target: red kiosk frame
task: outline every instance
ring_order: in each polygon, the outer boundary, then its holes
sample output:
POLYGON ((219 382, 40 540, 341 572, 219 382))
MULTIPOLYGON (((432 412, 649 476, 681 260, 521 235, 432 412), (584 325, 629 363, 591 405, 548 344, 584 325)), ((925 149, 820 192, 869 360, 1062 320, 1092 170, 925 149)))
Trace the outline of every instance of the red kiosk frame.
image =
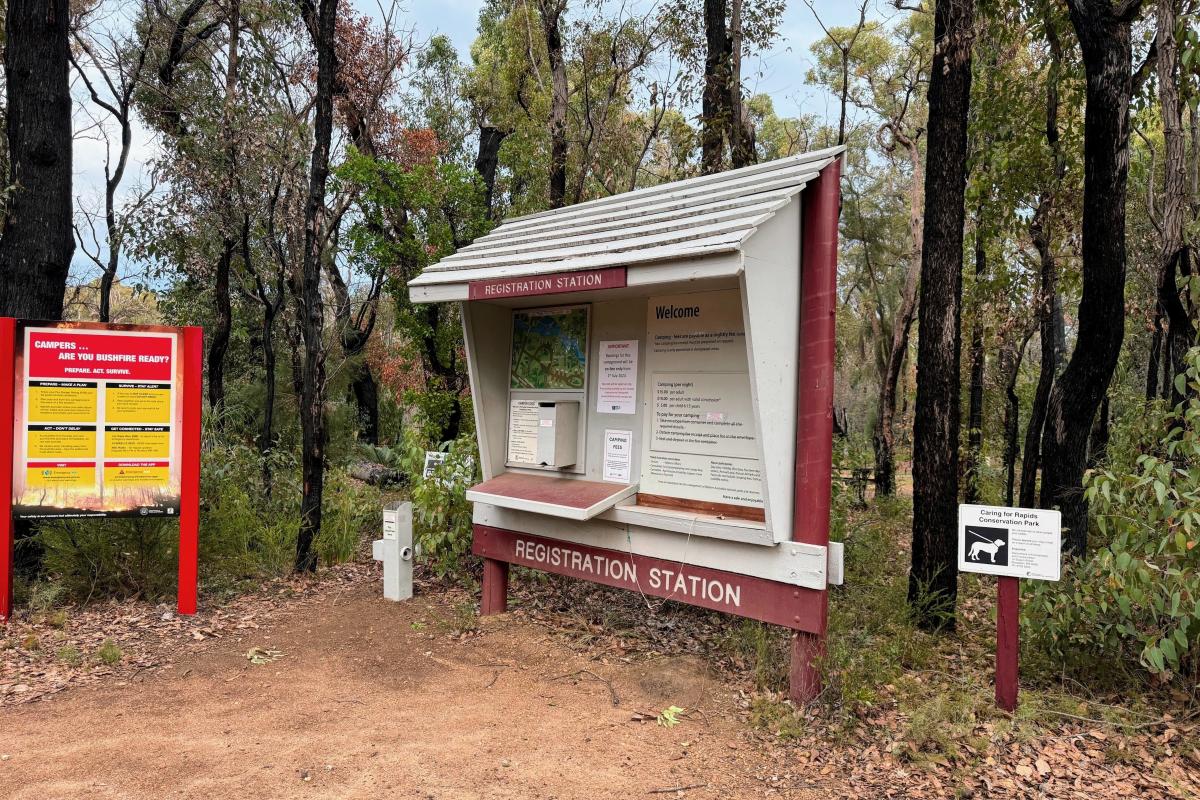
MULTIPOLYGON (((177 609, 183 615, 195 615, 197 607, 200 463, 203 371, 203 328, 194 326, 179 328, 183 366, 181 427, 183 447, 180 453, 180 470, 179 547, 177 609)), ((13 612, 13 560, 14 532, 13 517, 14 429, 11 424, 0 425, 0 483, 0 622, 8 622, 13 612)), ((15 367, 18 348, 16 340, 18 320, 0 316, 0 419, 13 420, 17 414, 14 404, 17 377, 15 367)), ((131 326, 112 326, 120 331, 131 326)))

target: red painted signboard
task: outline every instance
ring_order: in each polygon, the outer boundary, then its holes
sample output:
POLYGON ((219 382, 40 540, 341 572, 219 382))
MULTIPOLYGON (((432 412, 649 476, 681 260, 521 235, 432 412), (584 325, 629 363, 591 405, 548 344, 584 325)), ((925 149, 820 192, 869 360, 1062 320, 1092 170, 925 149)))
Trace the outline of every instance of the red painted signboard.
POLYGON ((710 609, 813 633, 824 630, 823 605, 815 601, 820 592, 765 579, 666 560, 479 525, 474 525, 473 553, 486 559, 534 568, 710 609))
POLYGON ((148 516, 178 517, 180 534, 178 609, 183 614, 196 613, 197 580, 199 467, 203 346, 201 329, 57 321, 45 322, 0 318, 0 418, 8 417, 12 424, 0 425, 0 601, 0 621, 7 621, 12 611, 12 539, 14 518, 148 516))
POLYGON ((597 270, 579 271, 537 276, 477 280, 469 283, 469 300, 480 300, 510 298, 621 288, 626 287, 626 267, 617 267, 597 270))

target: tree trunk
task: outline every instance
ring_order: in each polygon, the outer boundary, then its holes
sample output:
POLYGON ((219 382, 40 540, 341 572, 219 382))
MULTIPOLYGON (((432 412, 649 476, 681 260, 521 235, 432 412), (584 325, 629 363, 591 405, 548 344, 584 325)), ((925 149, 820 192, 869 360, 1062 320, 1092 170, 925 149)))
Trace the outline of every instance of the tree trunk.
POLYGON ((1090 433, 1087 463, 1089 469, 1094 468, 1106 458, 1110 432, 1109 420, 1110 416, 1110 396, 1105 395, 1090 433))
POLYGON ((1086 75, 1086 108, 1084 130, 1085 176, 1082 223, 1082 290, 1077 319, 1077 338, 1073 354, 1051 393, 1042 449, 1043 473, 1041 491, 1042 507, 1059 507, 1065 532, 1063 549, 1082 556, 1087 544, 1087 506, 1081 489, 1089 435, 1095 414, 1108 388, 1119 357, 1124 331, 1124 292, 1126 257, 1125 218, 1128 164, 1129 107, 1132 69, 1131 20, 1136 15, 1137 5, 1118 18, 1107 0, 1069 0, 1072 21, 1081 45, 1086 75))
POLYGON ((1053 201, 1049 194, 1042 198, 1030 227, 1031 236, 1040 258, 1039 317, 1040 345, 1041 349, 1038 382, 1036 386, 1027 427, 1022 466, 1019 500, 1021 507, 1035 507, 1037 494, 1037 474, 1040 463, 1040 447, 1049 401, 1060 361, 1057 304, 1057 263, 1051 247, 1048 225, 1053 201))
POLYGON ((974 0, 937 0, 935 11, 935 47, 928 94, 929 113, 922 269, 920 281, 917 384, 913 465, 914 499, 912 558, 908 599, 918 624, 927 631, 954 627, 957 592, 957 512, 959 467, 961 303, 965 187, 967 163, 967 126, 971 81, 971 42, 974 12, 974 0))
POLYGON ((479 141, 478 152, 474 166, 484 183, 486 216, 490 220, 495 219, 493 208, 495 183, 498 164, 498 152, 503 141, 509 133, 490 125, 481 125, 479 132, 479 141))
POLYGON ((551 101, 549 125, 550 129, 551 155, 549 190, 550 208, 560 208, 565 204, 567 176, 567 136, 566 123, 568 99, 568 83, 561 29, 561 18, 566 8, 566 0, 540 0, 541 18, 551 76, 551 101))
POLYGON ((7 0, 4 64, 7 93, 6 128, 10 162, 8 184, 13 188, 4 210, 3 233, 0 237, 0 314, 20 318, 56 320, 61 318, 67 278, 75 245, 72 226, 72 103, 68 79, 68 40, 69 6, 67 0, 7 0))
POLYGON ((1018 444, 1020 401, 1016 391, 1016 387, 1025 352, 1031 333, 1026 333, 1017 347, 1008 347, 1001 358, 1002 363, 1008 364, 1005 388, 1006 403, 1004 422, 1004 438, 1005 442, 1004 459, 1006 481, 1005 486, 1005 505, 1013 507, 1014 499, 1016 464, 1018 444))
POLYGON ((1188 167, 1178 80, 1177 0, 1158 0, 1156 14, 1157 83, 1164 142, 1164 188, 1162 199, 1159 270, 1157 297, 1160 311, 1168 320, 1166 335, 1170 341, 1170 379, 1164 393, 1170 392, 1173 404, 1180 402, 1184 397, 1174 389, 1174 376, 1184 370, 1186 352, 1194 342, 1196 332, 1188 309, 1181 298, 1177 276, 1184 276, 1183 293, 1188 294, 1187 280, 1190 265, 1185 248, 1184 225, 1188 202, 1188 167))
POLYGON ((982 230, 982 212, 976 222, 975 241, 975 304, 971 324, 970 375, 968 409, 968 439, 966 459, 964 501, 968 503, 978 503, 980 498, 979 475, 982 453, 982 433, 984 398, 985 358, 982 304, 979 286, 986 274, 986 253, 982 230))
POLYGON ((304 210, 304 242, 303 263, 300 279, 299 315, 304 351, 300 413, 302 432, 302 479, 301 520, 297 543, 295 568, 299 573, 316 571, 317 555, 313 545, 321 527, 326 437, 324 410, 326 377, 325 372, 324 311, 320 285, 325 234, 325 197, 332 135, 334 82, 337 71, 335 28, 338 0, 319 0, 319 10, 308 0, 299 0, 317 55, 317 71, 314 124, 314 145, 311 159, 308 192, 304 210))
POLYGON ((907 272, 892 327, 892 337, 881 381, 877 429, 874 443, 876 470, 876 496, 891 496, 895 493, 894 426, 898 388, 904 361, 907 356, 912 323, 916 314, 917 290, 923 255, 923 238, 922 223, 923 213, 924 171, 917 141, 896 135, 897 140, 907 149, 912 171, 909 199, 909 228, 912 244, 907 272))
POLYGON ((724 167, 724 136, 728 123, 728 103, 731 68, 731 46, 726 26, 727 10, 727 0, 704 0, 704 20, 706 39, 706 55, 701 117, 701 174, 719 173, 724 167))
POLYGON ((1149 402, 1157 399, 1159 391, 1159 374, 1161 367, 1160 360, 1163 343, 1162 312, 1156 311, 1153 322, 1152 336, 1148 357, 1145 388, 1145 400, 1149 402))
POLYGON ((748 166, 758 161, 755 146, 755 130, 747 108, 743 100, 741 67, 743 43, 743 0, 731 0, 730 33, 730 79, 728 83, 729 124, 729 135, 732 168, 738 168, 748 166))
POLYGON ((219 421, 225 398, 224 381, 224 362, 230 339, 232 327, 232 315, 230 291, 230 276, 234 245, 234 240, 225 237, 222 244, 222 251, 217 263, 213 291, 217 314, 216 323, 211 336, 208 357, 209 401, 215 419, 219 421))

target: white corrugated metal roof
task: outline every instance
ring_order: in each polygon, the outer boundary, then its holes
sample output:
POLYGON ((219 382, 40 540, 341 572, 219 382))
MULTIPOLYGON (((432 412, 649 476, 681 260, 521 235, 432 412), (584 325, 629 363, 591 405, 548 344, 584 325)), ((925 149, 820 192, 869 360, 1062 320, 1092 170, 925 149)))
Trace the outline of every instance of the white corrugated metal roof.
POLYGON ((530 276, 605 267, 656 263, 738 251, 756 228, 789 203, 819 171, 838 157, 844 148, 834 147, 716 174, 654 186, 572 206, 511 219, 463 249, 426 268, 410 285, 414 287, 454 284, 483 279, 530 276))

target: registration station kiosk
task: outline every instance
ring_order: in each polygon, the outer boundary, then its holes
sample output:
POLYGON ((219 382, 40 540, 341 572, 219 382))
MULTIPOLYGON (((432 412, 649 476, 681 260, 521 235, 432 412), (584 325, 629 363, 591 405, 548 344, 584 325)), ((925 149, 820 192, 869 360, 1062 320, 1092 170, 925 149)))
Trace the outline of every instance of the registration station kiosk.
POLYGON ((794 629, 790 693, 797 702, 814 698, 821 682, 814 663, 824 648, 828 584, 840 581, 841 551, 829 541, 835 294, 841 148, 832 148, 714 175, 670 183, 508 221, 464 249, 431 266, 409 284, 413 302, 458 302, 463 320, 483 479, 467 495, 474 503, 474 552, 485 560, 482 613, 505 611, 509 564, 523 565, 765 621, 794 629))

